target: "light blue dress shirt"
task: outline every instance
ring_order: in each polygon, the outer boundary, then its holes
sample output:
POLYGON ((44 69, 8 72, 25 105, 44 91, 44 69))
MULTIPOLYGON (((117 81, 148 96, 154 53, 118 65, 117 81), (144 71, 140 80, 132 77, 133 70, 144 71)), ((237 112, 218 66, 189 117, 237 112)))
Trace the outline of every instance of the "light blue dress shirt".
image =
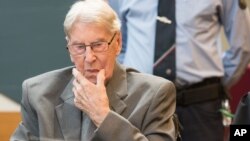
POLYGON ((119 57, 119 61, 127 66, 132 67, 142 72, 149 73, 151 74, 153 72, 154 54, 155 34, 156 30, 155 25, 156 27, 157 5, 156 0, 109 0, 110 5, 115 9, 122 23, 123 47, 122 53, 119 57), (126 49, 126 54, 125 52, 126 49))
MULTIPOLYGON (((235 82, 241 76, 250 60, 250 17, 248 9, 243 10, 239 8, 238 0, 176 0, 176 20, 177 24, 176 35, 176 57, 177 81, 182 85, 189 85, 201 81, 206 78, 213 77, 224 77, 224 82, 226 86, 229 86, 235 82), (230 46, 228 50, 223 53, 219 37, 220 33, 222 27, 223 27, 230 46)), ((110 5, 116 10, 122 22, 123 42, 123 53, 126 52, 120 59, 126 65, 137 69, 142 72, 152 73, 153 69, 156 21, 158 4, 157 0, 109 0, 110 5)))

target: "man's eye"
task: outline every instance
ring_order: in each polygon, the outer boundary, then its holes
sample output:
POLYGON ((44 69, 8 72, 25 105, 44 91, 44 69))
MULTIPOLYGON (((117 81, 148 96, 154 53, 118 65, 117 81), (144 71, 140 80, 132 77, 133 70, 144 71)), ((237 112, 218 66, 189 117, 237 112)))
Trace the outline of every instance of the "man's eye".
POLYGON ((103 42, 97 42, 95 43, 94 43, 90 46, 97 48, 102 46, 103 42))
POLYGON ((76 45, 75 48, 78 49, 84 49, 86 47, 83 45, 76 45))

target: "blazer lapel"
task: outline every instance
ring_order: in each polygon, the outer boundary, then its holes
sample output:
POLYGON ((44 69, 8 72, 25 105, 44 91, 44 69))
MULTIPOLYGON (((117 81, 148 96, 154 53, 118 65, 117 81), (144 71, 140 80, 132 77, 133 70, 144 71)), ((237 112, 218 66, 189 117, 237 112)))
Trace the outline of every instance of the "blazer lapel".
POLYGON ((77 108, 75 107, 73 99, 74 99, 74 96, 72 90, 72 85, 73 77, 72 79, 68 84, 62 93, 61 97, 62 101, 63 102, 56 106, 56 112, 57 116, 60 126, 61 130, 65 140, 72 140, 76 141, 80 139, 81 133, 81 111, 77 108))
POLYGON ((125 68, 120 65, 117 63, 116 62, 114 69, 113 75, 111 79, 108 81, 107 86, 107 94, 109 98, 111 108, 117 113, 120 114, 124 111, 126 107, 126 103, 122 100, 127 96, 127 83, 126 72, 125 68))
MULTIPOLYGON (((62 102, 57 105, 55 110, 56 110, 57 117, 60 125, 61 130, 65 140, 72 140, 76 141, 80 139, 81 139, 81 127, 82 123, 81 118, 81 113, 82 113, 79 109, 75 107, 74 102, 74 96, 72 90, 72 85, 73 77, 64 90, 61 95, 62 102)), ((116 62, 112 78, 108 81, 107 86, 107 94, 109 98, 111 109, 115 111, 116 113, 121 114, 127 108, 126 104, 123 100, 127 95, 127 83, 126 72, 125 68, 120 65, 116 62)))

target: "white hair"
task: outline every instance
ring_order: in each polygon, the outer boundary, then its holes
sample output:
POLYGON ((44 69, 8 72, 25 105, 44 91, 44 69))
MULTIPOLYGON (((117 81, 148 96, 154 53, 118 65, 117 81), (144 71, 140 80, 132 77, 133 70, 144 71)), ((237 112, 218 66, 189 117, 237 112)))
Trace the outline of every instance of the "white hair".
POLYGON ((81 0, 83 1, 78 1, 72 5, 65 18, 64 25, 64 29, 66 36, 69 33, 74 23, 78 22, 83 23, 92 24, 101 25, 106 28, 107 31, 112 32, 120 31, 121 25, 121 23, 116 13, 108 4, 108 3, 103 0, 81 0))

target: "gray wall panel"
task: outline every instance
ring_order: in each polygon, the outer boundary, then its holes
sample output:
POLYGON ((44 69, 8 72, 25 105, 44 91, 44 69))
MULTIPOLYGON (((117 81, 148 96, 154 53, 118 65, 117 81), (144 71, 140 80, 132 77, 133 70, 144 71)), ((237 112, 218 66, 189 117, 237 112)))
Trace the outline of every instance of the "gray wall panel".
POLYGON ((21 95, 21 85, 24 79, 45 72, 55 69, 71 65, 67 50, 65 48, 66 43, 64 39, 63 24, 64 18, 70 6, 75 0, 0 0, 0 92, 20 103, 21 95))

